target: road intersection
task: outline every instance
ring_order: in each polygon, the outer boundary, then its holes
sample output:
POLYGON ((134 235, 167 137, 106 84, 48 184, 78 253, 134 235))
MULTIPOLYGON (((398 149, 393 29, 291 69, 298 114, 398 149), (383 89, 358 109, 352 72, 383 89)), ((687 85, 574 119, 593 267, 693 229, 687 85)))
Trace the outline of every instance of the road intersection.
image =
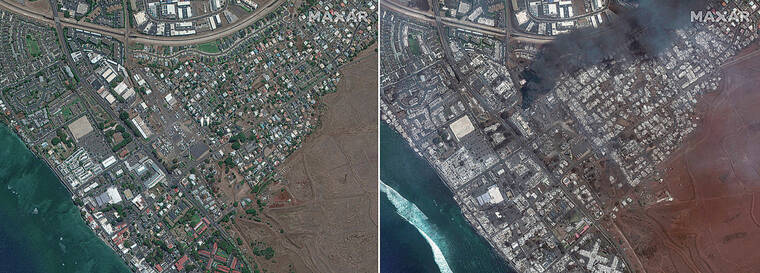
MULTIPOLYGON (((281 6, 286 0, 275 0, 257 10, 251 15, 235 23, 211 32, 205 32, 192 35, 180 36, 157 36, 140 33, 131 32, 126 29, 119 29, 86 22, 80 22, 70 18, 65 18, 58 15, 56 9, 52 8, 52 12, 41 12, 19 4, 14 1, 0 0, 0 8, 35 19, 41 22, 46 23, 52 26, 59 24, 64 27, 70 27, 82 30, 112 37, 126 44, 131 42, 153 45, 174 46, 178 46, 210 42, 228 36, 247 27, 271 13, 281 6)), ((51 7, 55 7, 55 2, 51 2, 51 7)))

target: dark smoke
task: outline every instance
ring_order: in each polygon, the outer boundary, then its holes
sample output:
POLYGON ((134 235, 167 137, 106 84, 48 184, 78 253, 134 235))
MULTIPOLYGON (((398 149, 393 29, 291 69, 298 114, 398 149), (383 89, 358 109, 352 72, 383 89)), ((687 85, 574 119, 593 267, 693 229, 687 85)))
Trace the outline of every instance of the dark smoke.
POLYGON ((690 11, 703 10, 707 9, 707 0, 638 0, 638 7, 632 7, 629 0, 625 5, 610 4, 612 9, 617 13, 617 17, 611 17, 608 24, 597 29, 588 28, 572 32, 558 37, 552 42, 542 47, 534 62, 523 72, 522 77, 527 83, 520 89, 523 96, 523 108, 529 108, 535 98, 550 91, 555 85, 560 75, 566 72, 571 73, 585 67, 601 63, 629 58, 649 59, 671 46, 676 36, 674 30, 688 26, 690 22, 690 11))

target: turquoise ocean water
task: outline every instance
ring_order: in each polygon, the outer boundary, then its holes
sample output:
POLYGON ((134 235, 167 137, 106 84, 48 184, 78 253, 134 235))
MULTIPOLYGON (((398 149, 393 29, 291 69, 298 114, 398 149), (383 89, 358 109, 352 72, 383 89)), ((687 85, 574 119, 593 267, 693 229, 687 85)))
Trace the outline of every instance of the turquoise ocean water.
POLYGON ((0 125, 0 272, 42 273, 57 272, 83 273, 88 272, 129 272, 128 268, 114 252, 92 232, 82 219, 79 210, 73 203, 69 194, 53 172, 44 162, 35 157, 13 133, 5 125, 0 125))
POLYGON ((500 256, 496 255, 488 243, 480 237, 464 218, 450 191, 426 162, 411 150, 402 137, 394 131, 387 124, 381 123, 380 157, 381 197, 380 201, 381 215, 381 273, 398 272, 514 272, 500 256))

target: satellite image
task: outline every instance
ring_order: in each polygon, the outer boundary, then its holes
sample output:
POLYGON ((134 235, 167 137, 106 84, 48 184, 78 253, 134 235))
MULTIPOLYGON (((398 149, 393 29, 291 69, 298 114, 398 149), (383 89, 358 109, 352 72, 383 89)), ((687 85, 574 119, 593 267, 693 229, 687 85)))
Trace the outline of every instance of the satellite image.
POLYGON ((760 273, 760 25, 760 0, 0 0, 0 218, 0 273, 299 273, 492 273, 760 273))
POLYGON ((0 185, 0 272, 42 273, 133 272, 149 273, 210 272, 234 273, 289 272, 378 272, 378 127, 378 5, 377 1, 257 0, 0 0, 0 185))
POLYGON ((379 0, 380 113, 381 272, 760 272, 760 146, 757 140, 760 135, 760 48, 757 42, 760 17, 760 2, 748 0, 439 0, 379 0))

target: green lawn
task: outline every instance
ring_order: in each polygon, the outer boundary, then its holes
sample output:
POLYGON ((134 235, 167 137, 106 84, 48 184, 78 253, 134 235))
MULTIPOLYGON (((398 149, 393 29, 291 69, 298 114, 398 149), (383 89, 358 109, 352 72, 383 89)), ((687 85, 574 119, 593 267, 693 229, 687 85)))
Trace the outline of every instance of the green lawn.
POLYGON ((208 53, 217 53, 221 52, 216 42, 214 41, 211 42, 200 44, 197 45, 198 50, 208 53))
POLYGON ((30 35, 26 35, 26 40, 27 48, 29 52, 33 57, 37 57, 38 56, 42 53, 39 47, 39 45, 36 39, 30 35))
POLYGON ((67 106, 62 109, 62 117, 64 121, 68 121, 73 115, 73 114, 69 106, 67 106))
POLYGON ((200 216, 196 214, 193 214, 190 221, 190 226, 193 227, 198 224, 201 220, 200 216))
POLYGON ((408 40, 409 48, 412 54, 416 55, 420 55, 421 51, 419 43, 415 37, 410 34, 407 38, 408 38, 408 40))

